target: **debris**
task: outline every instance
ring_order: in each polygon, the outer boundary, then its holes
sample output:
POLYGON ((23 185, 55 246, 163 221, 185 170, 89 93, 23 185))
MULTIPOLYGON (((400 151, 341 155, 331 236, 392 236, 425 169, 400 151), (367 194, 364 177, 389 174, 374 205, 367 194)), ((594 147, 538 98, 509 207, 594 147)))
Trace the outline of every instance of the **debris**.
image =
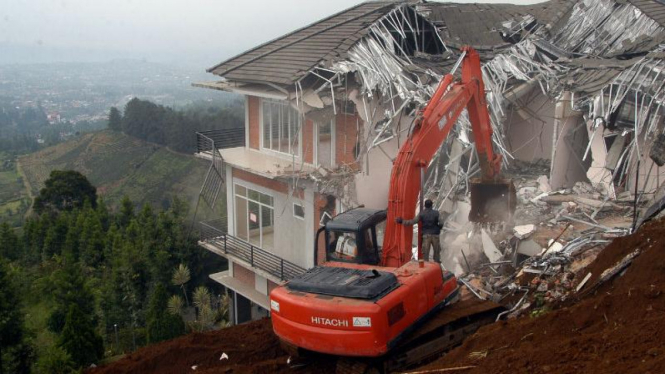
POLYGON ((552 189, 549 182, 549 178, 547 176, 543 175, 539 177, 538 177, 536 181, 538 182, 538 190, 543 193, 549 193, 553 190, 552 189))
POLYGON ((544 254, 550 254, 560 252, 563 250, 564 246, 559 242, 557 242, 553 239, 549 241, 548 247, 544 252, 544 254))
POLYGON ((531 257, 541 253, 543 250, 543 248, 533 240, 525 240, 518 243, 517 253, 527 256, 531 257))
POLYGON ((535 232, 535 225, 533 224, 528 224, 530 225, 515 226, 513 229, 516 237, 521 240, 528 238, 529 236, 535 232))
POLYGON ((491 262, 496 262, 500 260, 503 256, 501 252, 497 248, 493 241, 489 235, 485 230, 486 229, 481 229, 481 235, 483 247, 483 251, 491 262))
POLYGON ((479 291, 474 288, 469 282, 462 278, 458 278, 458 281, 465 285, 469 290, 472 294, 473 294, 478 298, 482 300, 486 300, 486 298, 480 295, 479 291))
POLYGON ((226 353, 222 353, 221 358, 220 356, 220 361, 226 359, 228 360, 228 355, 226 353))
POLYGON ((591 278, 592 274, 593 273, 589 272, 578 285, 576 288, 576 292, 579 292, 584 286, 588 281, 591 278))
POLYGON ((445 368, 426 370, 422 371, 406 372, 402 374, 416 374, 437 373, 451 372, 460 371, 464 371, 476 368, 476 366, 460 366, 462 367, 457 367, 445 368))

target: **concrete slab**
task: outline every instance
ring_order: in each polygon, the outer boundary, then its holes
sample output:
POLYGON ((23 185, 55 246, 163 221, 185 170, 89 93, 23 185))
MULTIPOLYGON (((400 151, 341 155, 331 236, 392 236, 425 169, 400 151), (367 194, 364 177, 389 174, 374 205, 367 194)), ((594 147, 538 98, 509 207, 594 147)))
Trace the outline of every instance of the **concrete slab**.
POLYGON ((518 245, 517 252, 519 254, 531 257, 539 254, 544 250, 539 244, 532 240, 522 240, 518 245))
MULTIPOLYGON (((299 172, 310 173, 315 171, 314 166, 307 164, 301 165, 301 159, 296 158, 295 165, 291 157, 285 154, 280 156, 274 152, 265 152, 243 147, 230 148, 219 150, 224 162, 236 168, 240 169, 272 179, 278 177, 288 175, 294 172, 299 172)), ((201 153, 196 156, 209 160, 212 156, 208 153, 201 153)))
POLYGON ((535 228, 536 228, 534 224, 530 224, 526 225, 516 226, 513 228, 515 236, 519 239, 525 239, 535 232, 535 228))
POLYGON ((228 271, 211 274, 208 276, 213 280, 234 291, 248 299, 254 303, 259 305, 266 310, 270 310, 270 305, 269 296, 262 294, 251 286, 229 275, 228 271))
POLYGON ((493 241, 487 232, 483 229, 481 229, 481 235, 483 246, 483 250, 486 255, 491 262, 496 262, 500 260, 503 255, 497 248, 493 241))

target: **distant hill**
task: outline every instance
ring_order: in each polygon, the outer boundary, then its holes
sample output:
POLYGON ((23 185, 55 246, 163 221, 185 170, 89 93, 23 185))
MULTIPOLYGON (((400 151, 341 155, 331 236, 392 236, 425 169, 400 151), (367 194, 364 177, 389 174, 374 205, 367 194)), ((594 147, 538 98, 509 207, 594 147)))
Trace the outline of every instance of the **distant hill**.
POLYGON ((189 155, 176 153, 164 147, 148 143, 118 132, 107 130, 93 133, 85 134, 75 139, 19 158, 20 167, 25 176, 33 196, 37 194, 52 170, 76 170, 82 173, 98 188, 98 192, 110 206, 116 206, 125 194, 134 202, 141 205, 147 202, 157 208, 165 208, 169 206, 174 196, 187 201, 193 206, 196 202, 201 185, 208 167, 208 162, 189 155))

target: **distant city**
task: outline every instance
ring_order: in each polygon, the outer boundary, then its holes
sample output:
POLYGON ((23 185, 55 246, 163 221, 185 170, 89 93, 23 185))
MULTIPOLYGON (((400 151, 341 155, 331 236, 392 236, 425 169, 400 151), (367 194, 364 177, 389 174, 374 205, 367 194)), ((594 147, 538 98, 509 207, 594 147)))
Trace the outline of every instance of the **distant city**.
POLYGON ((220 100, 223 95, 212 91, 192 87, 191 82, 213 80, 213 76, 205 72, 203 65, 199 70, 188 68, 183 68, 137 60, 115 60, 110 62, 30 64, 0 64, 0 101, 18 110, 33 108, 42 110, 50 124, 92 122, 106 120, 110 106, 114 106, 122 110, 125 104, 135 96, 159 104, 177 108, 201 101, 211 102, 220 100))

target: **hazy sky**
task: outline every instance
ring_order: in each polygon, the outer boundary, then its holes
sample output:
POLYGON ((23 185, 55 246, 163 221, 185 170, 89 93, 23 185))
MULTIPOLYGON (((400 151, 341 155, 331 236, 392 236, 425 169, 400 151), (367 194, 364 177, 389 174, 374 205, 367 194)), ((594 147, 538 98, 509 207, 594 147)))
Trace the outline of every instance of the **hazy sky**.
MULTIPOLYGON (((190 64, 202 64, 207 67, 261 43, 361 2, 355 0, 118 0, 0 0, 0 48, 5 49, 5 54, 12 53, 23 54, 15 59, 20 60, 40 55, 40 60, 90 60, 107 58, 141 58, 152 61, 190 64)), ((473 1, 457 0, 456 2, 516 3, 525 4, 541 2, 537 0, 477 0, 473 1)))

